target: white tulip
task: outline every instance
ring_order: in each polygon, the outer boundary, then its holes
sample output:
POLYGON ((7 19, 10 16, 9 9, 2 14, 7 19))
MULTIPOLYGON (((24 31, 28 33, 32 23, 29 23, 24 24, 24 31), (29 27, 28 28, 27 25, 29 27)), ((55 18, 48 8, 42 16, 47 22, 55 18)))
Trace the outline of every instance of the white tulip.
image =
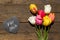
POLYGON ((36 16, 32 16, 28 18, 28 20, 31 24, 35 24, 35 20, 36 16))
POLYGON ((44 10, 46 14, 49 14, 51 11, 51 5, 47 4, 49 5, 45 5, 44 7, 45 9, 44 10))

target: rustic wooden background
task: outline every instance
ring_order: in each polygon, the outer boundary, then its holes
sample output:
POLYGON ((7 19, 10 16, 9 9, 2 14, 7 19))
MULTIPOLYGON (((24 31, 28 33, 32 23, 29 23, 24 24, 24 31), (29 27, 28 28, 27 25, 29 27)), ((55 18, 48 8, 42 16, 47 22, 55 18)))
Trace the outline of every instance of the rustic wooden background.
POLYGON ((0 40, 37 40, 37 37, 35 33, 35 28, 33 27, 29 24, 27 18, 28 20, 28 16, 29 17, 32 15, 29 11, 29 5, 30 3, 34 3, 37 4, 39 10, 40 9, 44 9, 44 5, 48 3, 52 5, 52 13, 53 11, 56 15, 54 26, 53 24, 52 27, 49 33, 49 40, 60 40, 60 0, 0 0, 0 40), (6 32, 3 28, 3 22, 9 18, 11 17, 14 16, 18 17, 20 23, 20 27, 18 28, 20 28, 17 34, 13 34, 6 32))

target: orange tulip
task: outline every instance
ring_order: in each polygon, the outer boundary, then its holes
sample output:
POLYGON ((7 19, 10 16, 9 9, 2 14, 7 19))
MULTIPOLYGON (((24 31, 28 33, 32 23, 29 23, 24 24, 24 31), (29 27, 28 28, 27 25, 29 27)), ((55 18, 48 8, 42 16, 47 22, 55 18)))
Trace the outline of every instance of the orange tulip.
POLYGON ((50 13, 49 16, 49 17, 53 22, 55 18, 55 14, 54 13, 50 13))

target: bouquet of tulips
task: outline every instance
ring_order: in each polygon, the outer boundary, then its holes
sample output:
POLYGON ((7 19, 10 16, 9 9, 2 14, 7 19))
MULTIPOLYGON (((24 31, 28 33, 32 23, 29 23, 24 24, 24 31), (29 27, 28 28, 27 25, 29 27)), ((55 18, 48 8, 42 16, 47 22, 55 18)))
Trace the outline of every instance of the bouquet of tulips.
POLYGON ((38 10, 36 5, 34 4, 30 4, 29 8, 31 13, 34 14, 34 15, 28 18, 28 20, 31 24, 35 26, 36 30, 36 35, 37 33, 38 40, 48 40, 48 33, 49 27, 50 29, 49 25, 50 25, 54 22, 55 16, 55 14, 53 13, 51 13, 51 8, 52 8, 50 4, 44 6, 44 10, 38 10), (47 29, 48 27, 48 30, 47 29))

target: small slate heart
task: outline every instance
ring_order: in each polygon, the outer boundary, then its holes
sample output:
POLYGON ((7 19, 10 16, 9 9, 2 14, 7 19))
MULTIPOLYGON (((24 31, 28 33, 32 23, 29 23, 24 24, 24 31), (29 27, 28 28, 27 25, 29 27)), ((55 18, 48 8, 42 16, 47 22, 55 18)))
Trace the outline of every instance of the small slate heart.
POLYGON ((10 18, 3 23, 4 28, 7 32, 12 33, 17 33, 19 27, 17 26, 19 26, 19 22, 17 18, 18 17, 12 16, 14 17, 10 18))

